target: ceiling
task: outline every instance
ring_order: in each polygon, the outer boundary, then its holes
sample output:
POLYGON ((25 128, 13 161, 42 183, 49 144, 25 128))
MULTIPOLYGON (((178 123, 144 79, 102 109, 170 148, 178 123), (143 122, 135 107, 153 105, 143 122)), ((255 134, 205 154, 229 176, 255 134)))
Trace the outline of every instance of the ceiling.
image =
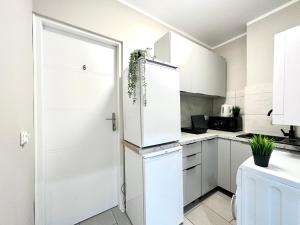
POLYGON ((174 28, 178 31, 185 34, 191 38, 203 43, 211 47, 215 46, 239 35, 246 32, 246 23, 282 5, 291 0, 118 0, 122 3, 159 20, 170 27, 174 28))

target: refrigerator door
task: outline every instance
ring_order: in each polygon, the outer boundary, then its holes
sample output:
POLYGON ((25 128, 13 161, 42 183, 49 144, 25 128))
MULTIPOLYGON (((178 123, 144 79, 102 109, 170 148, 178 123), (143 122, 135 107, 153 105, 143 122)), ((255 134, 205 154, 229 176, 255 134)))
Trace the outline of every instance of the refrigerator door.
POLYGON ((181 135, 180 126, 180 95, 179 72, 178 70, 172 67, 149 61, 147 61, 145 71, 145 79, 146 87, 142 87, 145 81, 141 80, 141 105, 142 127, 142 143, 143 147, 151 146, 179 140, 181 135), (146 105, 144 104, 146 99, 146 105))
POLYGON ((182 150, 177 150, 177 151, 144 159, 144 198, 145 225, 178 225, 182 223, 184 219, 183 212, 183 192, 182 169, 182 150))

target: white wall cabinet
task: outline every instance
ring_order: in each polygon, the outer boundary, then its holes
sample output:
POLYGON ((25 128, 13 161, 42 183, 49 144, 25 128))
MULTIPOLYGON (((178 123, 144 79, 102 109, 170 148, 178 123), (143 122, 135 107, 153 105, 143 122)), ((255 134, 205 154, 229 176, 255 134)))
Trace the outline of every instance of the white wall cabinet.
POLYGON ((221 96, 225 97, 226 87, 226 63, 224 58, 201 46, 173 32, 169 32, 160 39, 154 44, 154 51, 155 55, 159 60, 173 64, 180 68, 180 80, 181 86, 180 90, 186 92, 197 93, 214 96, 221 96))
POLYGON ((252 151, 250 145, 247 143, 240 142, 236 141, 231 141, 231 192, 234 193, 236 192, 236 177, 239 166, 247 159, 252 156, 252 151))
POLYGON ((274 46, 273 91, 273 111, 272 115, 274 124, 289 125, 300 125, 300 101, 297 101, 296 97, 300 96, 300 90, 299 86, 300 82, 300 73, 299 75, 300 67, 299 59, 300 57, 300 26, 298 26, 277 34, 276 34, 274 38, 274 46))
POLYGON ((202 142, 202 195, 206 194, 207 193, 218 186, 218 146, 217 139, 212 139, 210 140, 206 140, 202 142))
POLYGON ((218 186, 219 186, 228 191, 230 191, 230 184, 231 180, 230 175, 230 164, 231 158, 230 160, 231 150, 231 141, 229 140, 219 138, 218 141, 218 186))

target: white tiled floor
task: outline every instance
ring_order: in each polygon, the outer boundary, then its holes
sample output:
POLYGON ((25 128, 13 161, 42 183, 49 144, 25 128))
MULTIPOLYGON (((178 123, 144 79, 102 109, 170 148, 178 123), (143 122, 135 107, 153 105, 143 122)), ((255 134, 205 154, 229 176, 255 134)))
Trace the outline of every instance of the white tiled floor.
POLYGON ((93 217, 78 224, 76 225, 131 225, 131 223, 126 214, 121 212, 118 207, 116 207, 112 209, 100 214, 93 217))
POLYGON ((218 191, 207 198, 201 202, 196 206, 185 214, 185 217, 190 221, 192 225, 236 225, 236 224, 232 217, 230 204, 231 198, 223 193, 218 191))
MULTIPOLYGON (((230 197, 218 191, 207 198, 201 202, 196 206, 185 214, 185 218, 184 225, 236 225, 235 221, 232 218, 231 214, 230 201, 230 197)), ((112 209, 98 215, 82 222, 77 225, 131 225, 130 221, 125 213, 123 213, 116 207, 112 209)))

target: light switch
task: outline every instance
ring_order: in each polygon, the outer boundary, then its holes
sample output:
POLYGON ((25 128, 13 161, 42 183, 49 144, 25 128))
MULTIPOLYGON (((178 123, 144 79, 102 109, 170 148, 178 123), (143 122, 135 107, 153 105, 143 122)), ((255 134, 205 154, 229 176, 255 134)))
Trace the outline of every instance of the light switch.
POLYGON ((29 134, 27 131, 21 131, 20 134, 20 146, 23 147, 29 142, 30 135, 29 134))

